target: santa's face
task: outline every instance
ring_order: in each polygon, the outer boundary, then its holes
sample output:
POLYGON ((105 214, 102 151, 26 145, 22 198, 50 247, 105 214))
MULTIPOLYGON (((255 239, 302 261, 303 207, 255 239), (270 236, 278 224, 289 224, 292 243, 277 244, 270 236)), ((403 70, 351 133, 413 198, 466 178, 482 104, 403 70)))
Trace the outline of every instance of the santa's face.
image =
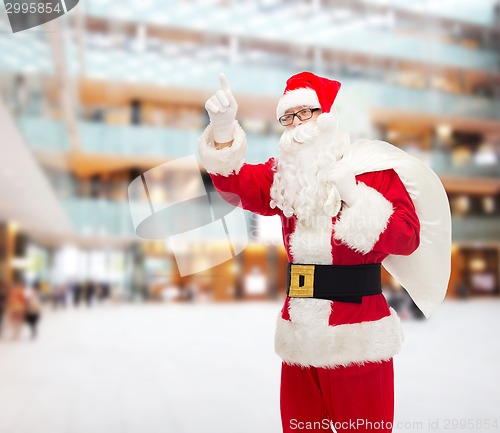
MULTIPOLYGON (((345 146, 345 137, 334 129, 323 130, 318 127, 317 119, 319 114, 314 113, 310 119, 302 120, 294 118, 294 124, 287 128, 283 133, 280 140, 280 148, 274 180, 271 190, 271 206, 280 208, 286 217, 296 216, 299 220, 310 222, 324 213, 325 203, 331 201, 333 184, 330 180, 330 174, 336 162, 341 157, 341 151, 345 146)), ((338 212, 339 199, 334 207, 334 213, 338 212)), ((290 110, 291 114, 297 112, 297 107, 290 110)))

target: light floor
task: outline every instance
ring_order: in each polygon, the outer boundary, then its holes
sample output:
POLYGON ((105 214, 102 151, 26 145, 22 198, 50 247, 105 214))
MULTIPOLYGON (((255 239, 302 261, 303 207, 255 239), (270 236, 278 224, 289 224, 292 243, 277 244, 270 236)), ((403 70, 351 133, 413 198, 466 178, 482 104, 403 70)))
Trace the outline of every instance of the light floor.
MULTIPOLYGON (((280 361, 272 350, 275 318, 280 307, 278 303, 242 303, 238 304, 164 305, 102 305, 86 308, 44 312, 39 340, 31 342, 26 329, 21 341, 10 341, 5 336, 0 342, 0 433, 231 433, 280 432, 279 405, 280 361)), ((396 357, 396 418, 394 432, 500 432, 500 302, 490 300, 446 301, 429 321, 404 321, 406 339, 402 353, 396 357)))

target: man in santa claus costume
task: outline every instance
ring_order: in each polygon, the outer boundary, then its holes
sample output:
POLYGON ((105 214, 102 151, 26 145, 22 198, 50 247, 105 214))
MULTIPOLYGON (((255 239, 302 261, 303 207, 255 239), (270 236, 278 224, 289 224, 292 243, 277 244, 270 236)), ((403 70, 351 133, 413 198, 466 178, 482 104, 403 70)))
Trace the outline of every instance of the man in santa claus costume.
POLYGON ((279 157, 257 165, 245 163, 246 145, 245 133, 236 120, 237 104, 224 75, 220 75, 221 87, 205 104, 211 122, 198 142, 200 158, 219 193, 237 194, 243 208, 262 215, 280 215, 288 262, 287 296, 277 322, 275 349, 283 361, 281 383, 281 412, 283 431, 392 431, 394 407, 393 356, 400 350, 402 336, 399 318, 388 305, 381 291, 381 263, 405 287, 426 317, 444 297, 449 276, 451 236, 449 207, 443 187, 436 175, 421 162, 388 143, 369 140, 350 142, 348 134, 340 130, 331 110, 341 83, 303 71, 290 78, 277 106, 277 119, 285 128, 279 143, 279 157))

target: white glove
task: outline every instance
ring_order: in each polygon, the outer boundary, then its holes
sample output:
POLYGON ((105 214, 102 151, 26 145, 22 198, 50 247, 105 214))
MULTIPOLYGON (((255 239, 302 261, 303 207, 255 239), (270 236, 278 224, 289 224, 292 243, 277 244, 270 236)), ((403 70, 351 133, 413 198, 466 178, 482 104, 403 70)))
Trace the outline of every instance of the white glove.
POLYGON ((348 206, 352 206, 356 200, 357 196, 356 182, 355 175, 353 169, 350 164, 342 160, 333 165, 332 172, 330 175, 330 179, 334 182, 337 188, 341 198, 348 206))
POLYGON ((341 199, 340 194, 336 186, 332 185, 328 196, 323 206, 323 209, 328 216, 333 217, 337 215, 341 208, 341 199))
POLYGON ((228 82, 224 74, 222 72, 219 76, 221 85, 221 89, 217 90, 205 103, 205 107, 208 113, 213 128, 214 140, 218 143, 225 143, 233 141, 233 125, 238 107, 235 99, 231 92, 228 82))

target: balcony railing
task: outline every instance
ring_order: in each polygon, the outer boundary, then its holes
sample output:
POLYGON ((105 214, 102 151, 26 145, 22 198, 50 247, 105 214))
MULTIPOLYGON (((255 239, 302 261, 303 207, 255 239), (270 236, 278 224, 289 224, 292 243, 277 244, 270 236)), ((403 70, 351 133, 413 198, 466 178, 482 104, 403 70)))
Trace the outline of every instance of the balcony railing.
POLYGON ((117 126, 94 122, 78 122, 79 129, 83 152, 116 155, 131 155, 150 156, 179 157, 197 153, 197 141, 202 131, 196 131, 172 129, 143 126, 117 126))
POLYGON ((64 152, 70 150, 70 145, 69 130, 65 123, 61 121, 43 117, 31 116, 20 116, 17 120, 20 129, 26 141, 34 150, 38 150, 54 152, 64 152))
MULTIPOLYGON (((63 199, 63 204, 79 234, 90 236, 103 236, 136 237, 131 221, 129 205, 127 201, 114 201, 78 198, 63 199)), ((452 220, 452 238, 454 242, 467 241, 500 241, 500 216, 484 217, 475 216, 459 217, 454 216, 452 220)))
POLYGON ((500 241, 500 216, 482 217, 474 216, 462 217, 452 217, 452 238, 454 242, 467 241, 473 241, 496 242, 500 241))
POLYGON ((421 14, 426 14, 453 20, 457 20, 466 23, 477 24, 489 27, 495 26, 494 7, 493 1, 473 2, 469 0, 437 1, 430 2, 421 0, 409 2, 406 0, 363 0, 364 3, 392 7, 421 14))
MULTIPOLYGON (((466 48, 458 45, 426 41, 421 38, 397 35, 393 32, 391 23, 386 24, 379 19, 370 20, 370 16, 340 8, 325 8, 305 14, 300 12, 298 7, 280 7, 269 10, 255 2, 231 2, 231 6, 221 6, 213 2, 199 2, 179 4, 175 2, 161 2, 152 0, 146 5, 131 1, 119 3, 93 1, 88 3, 87 13, 91 16, 113 20, 117 18, 133 22, 146 23, 211 34, 262 40, 271 43, 279 43, 296 47, 296 34, 301 34, 300 45, 352 52, 373 56, 378 55, 413 61, 473 69, 498 70, 498 55, 493 52, 466 48)), ((489 7, 479 8, 481 19, 492 24, 493 7, 490 3, 489 7)), ((196 52, 195 57, 201 57, 206 60, 214 57, 218 53, 206 54, 196 52)), ((448 4, 443 8, 435 8, 437 12, 445 13, 453 8, 448 4)), ((478 17, 477 1, 470 16, 478 17)), ((468 17, 464 7, 460 18, 468 17)), ((142 57, 137 52, 128 55, 142 57)), ((108 61, 110 65, 115 64, 110 57, 108 61)), ((90 49, 87 54, 91 55, 90 49)))
POLYGON ((453 162, 452 156, 449 152, 439 151, 435 151, 430 153, 430 158, 429 162, 432 169, 437 173, 441 175, 460 177, 475 177, 500 178, 500 165, 498 162, 500 159, 500 155, 496 155, 497 162, 492 161, 487 164, 479 164, 472 158, 466 162, 462 162, 458 165, 453 162))
MULTIPOLYGON (((131 156, 148 156, 162 158, 176 158, 197 153, 197 141, 201 131, 194 131, 140 126, 112 126, 101 123, 89 122, 79 122, 79 131, 83 153, 131 156)), ((64 152, 69 149, 68 131, 62 122, 48 119, 24 117, 19 120, 19 126, 27 141, 33 149, 41 151, 57 151, 64 152)), ((454 164, 450 153, 434 151, 426 158, 431 167, 440 174, 463 176, 494 177, 500 177, 500 167, 498 163, 486 165, 476 163, 473 158, 469 161, 458 166, 454 164)), ((265 135, 248 133, 247 137, 248 141, 247 162, 258 163, 278 154, 278 135, 265 135)))
POLYGON ((131 237, 135 236, 130 215, 129 205, 127 201, 115 201, 80 198, 65 198, 62 202, 77 232, 80 234, 88 236, 110 236, 131 237))
MULTIPOLYGON (((87 236, 92 236, 105 237, 109 236, 139 239, 135 233, 132 221, 130 207, 128 201, 116 201, 73 197, 62 200, 64 206, 77 232, 82 235, 87 236)), ((218 239, 220 234, 216 227, 212 227, 207 225, 203 234, 208 239, 218 239)), ((223 206, 211 203, 211 207, 214 215, 219 215, 223 217, 227 215, 228 206, 223 206)), ((191 205, 190 209, 196 215, 206 214, 211 211, 206 206, 198 205, 191 205)), ((244 237, 245 225, 240 226, 234 225, 231 235, 244 237)), ((250 215, 248 212, 244 212, 246 223, 246 227, 249 227, 250 215)), ((164 235, 158 231, 158 239, 161 240, 164 235)), ((148 232, 150 238, 153 238, 154 232, 148 232)), ((224 236, 223 240, 227 240, 224 236)))

